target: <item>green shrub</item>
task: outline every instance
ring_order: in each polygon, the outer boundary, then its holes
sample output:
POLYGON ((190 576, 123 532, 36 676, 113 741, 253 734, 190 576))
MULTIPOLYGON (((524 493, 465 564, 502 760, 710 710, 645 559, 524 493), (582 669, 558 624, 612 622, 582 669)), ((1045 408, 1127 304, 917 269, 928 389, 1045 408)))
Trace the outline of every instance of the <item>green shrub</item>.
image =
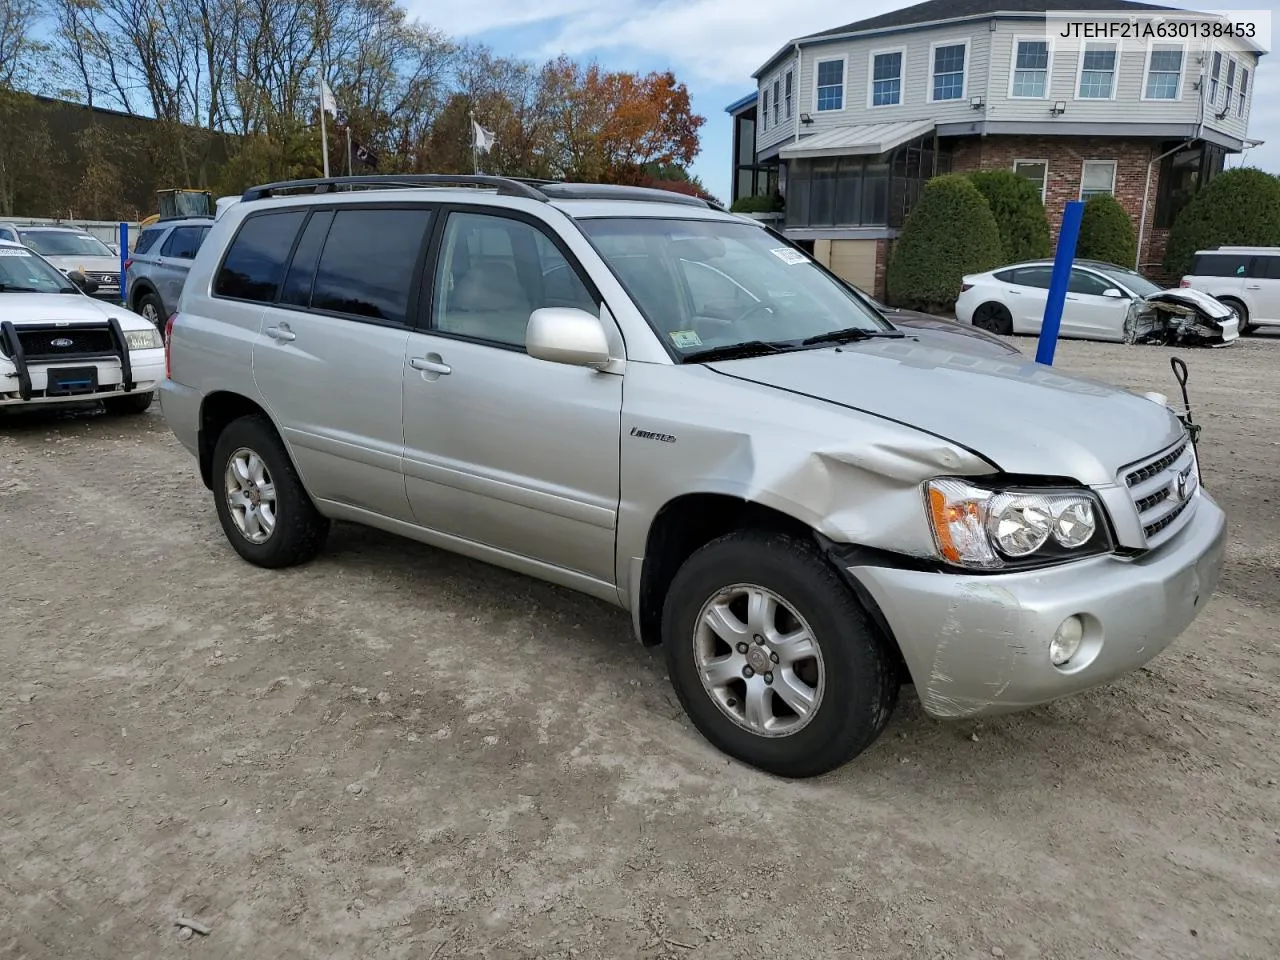
POLYGON ((777 196, 759 195, 740 197, 734 201, 731 207, 731 212, 738 213, 757 213, 780 212, 783 208, 777 196))
POLYGON ((1102 194, 1093 196, 1085 203, 1076 252, 1076 258, 1097 260, 1114 264, 1130 269, 1134 267, 1137 254, 1136 238, 1133 222, 1116 199, 1110 195, 1102 194))
POLYGON ((1179 277, 1189 272, 1193 255, 1197 250, 1214 248, 1222 245, 1261 246, 1280 246, 1280 179, 1256 168, 1237 168, 1221 173, 1200 190, 1176 217, 1167 242, 1164 264, 1168 274, 1179 277))
POLYGON ((933 312, 947 311, 954 307, 964 275, 990 270, 1002 263, 1003 253, 998 226, 989 205, 972 181, 963 174, 947 174, 930 179, 907 218, 891 255, 886 274, 889 299, 893 305, 933 312))
POLYGON ((970 179, 987 200, 999 229, 1004 261, 1010 263, 1045 258, 1052 255, 1049 226, 1039 190, 1031 181, 1009 170, 989 170, 970 173, 970 179))

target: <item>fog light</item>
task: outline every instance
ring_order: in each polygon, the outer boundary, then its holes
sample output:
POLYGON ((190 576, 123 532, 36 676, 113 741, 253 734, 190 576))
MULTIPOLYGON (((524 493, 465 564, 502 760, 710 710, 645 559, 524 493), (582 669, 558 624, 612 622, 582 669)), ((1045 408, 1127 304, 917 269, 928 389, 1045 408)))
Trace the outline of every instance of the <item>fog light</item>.
POLYGON ((1083 637, 1083 624, 1079 617, 1071 616, 1064 620, 1057 629, 1050 646, 1050 657, 1053 664, 1058 667, 1066 665, 1079 650, 1083 637))

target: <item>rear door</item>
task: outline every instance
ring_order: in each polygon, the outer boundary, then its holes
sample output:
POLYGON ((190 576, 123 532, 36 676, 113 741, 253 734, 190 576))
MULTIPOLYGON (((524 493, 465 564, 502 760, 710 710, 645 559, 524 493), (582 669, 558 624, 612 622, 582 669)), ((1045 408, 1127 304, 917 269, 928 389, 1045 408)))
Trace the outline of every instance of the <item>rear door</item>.
POLYGON ((179 226, 172 229, 158 252, 152 272, 153 280, 161 297, 166 317, 176 310, 184 284, 192 263, 210 227, 204 226, 179 226))
POLYGON ((1008 305, 1013 318, 1015 334, 1037 334, 1041 329, 1053 267, 1045 265, 1034 265, 1007 272, 1008 305))
POLYGON ((395 202, 314 206, 299 223, 299 235, 273 304, 267 308, 253 351, 253 374, 261 395, 282 429, 312 495, 389 519, 411 519, 402 470, 404 362, 411 321, 417 308, 418 277, 434 210, 430 204, 395 202))
POLYGON ((1246 303, 1250 311, 1250 322, 1269 325, 1280 324, 1280 255, 1260 255, 1254 257, 1245 280, 1246 303))

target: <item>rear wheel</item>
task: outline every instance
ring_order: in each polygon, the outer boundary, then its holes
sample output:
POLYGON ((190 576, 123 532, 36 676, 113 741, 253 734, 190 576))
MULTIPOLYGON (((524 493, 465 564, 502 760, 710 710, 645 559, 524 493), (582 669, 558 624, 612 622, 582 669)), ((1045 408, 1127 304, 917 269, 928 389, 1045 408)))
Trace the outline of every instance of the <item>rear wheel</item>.
POLYGON ((321 550, 331 522, 316 510, 274 428, 263 416, 251 415, 235 420, 224 429, 216 442, 213 463, 215 505, 225 536, 243 559, 262 568, 280 568, 305 563, 321 550))
POLYGON ((972 322, 974 326, 992 333, 1003 335, 1013 335, 1013 324, 1011 315, 1007 308, 1000 303, 988 302, 979 306, 974 312, 972 322))
POLYGON ((1238 331, 1241 336, 1251 333, 1256 327, 1249 322, 1249 312, 1246 306, 1240 301, 1233 298, 1225 297, 1219 299, 1223 304, 1235 310, 1239 318, 1238 331))
POLYGON ((883 638, 876 631, 854 594, 810 543, 785 534, 746 531, 729 534, 703 547, 687 560, 674 579, 664 604, 663 641, 668 669, 678 697, 694 725, 714 745, 726 754, 771 773, 788 777, 811 777, 830 771, 861 753, 880 735, 896 703, 899 682, 883 638))
POLYGON ((121 396, 108 398, 104 402, 104 407, 108 413, 122 415, 135 415, 142 414, 151 407, 154 397, 154 391, 128 393, 121 396))

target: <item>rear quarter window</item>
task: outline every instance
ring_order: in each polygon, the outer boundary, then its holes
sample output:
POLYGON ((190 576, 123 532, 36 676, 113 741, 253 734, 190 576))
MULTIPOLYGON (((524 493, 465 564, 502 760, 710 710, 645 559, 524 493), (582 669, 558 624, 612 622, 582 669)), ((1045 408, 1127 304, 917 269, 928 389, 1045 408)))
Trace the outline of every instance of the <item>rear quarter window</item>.
POLYGON ((215 278, 213 294, 218 297, 268 303, 274 301, 296 236, 306 215, 306 210, 283 210, 253 215, 244 221, 229 247, 215 278))

